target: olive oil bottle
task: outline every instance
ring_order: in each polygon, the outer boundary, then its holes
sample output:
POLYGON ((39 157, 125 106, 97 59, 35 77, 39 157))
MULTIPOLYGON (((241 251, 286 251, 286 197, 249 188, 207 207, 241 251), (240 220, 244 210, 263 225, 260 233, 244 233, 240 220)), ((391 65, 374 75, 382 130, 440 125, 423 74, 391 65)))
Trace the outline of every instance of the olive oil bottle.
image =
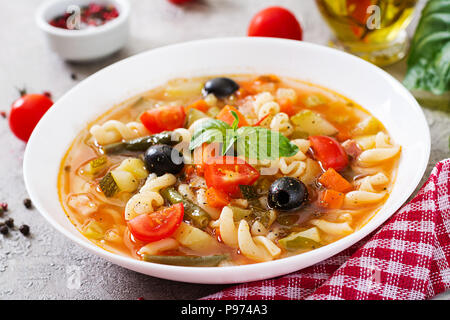
POLYGON ((336 38, 332 42, 332 44, 380 66, 390 65, 404 57, 408 48, 408 40, 405 29, 411 21, 417 0, 316 0, 317 5, 322 15, 334 33, 336 38))

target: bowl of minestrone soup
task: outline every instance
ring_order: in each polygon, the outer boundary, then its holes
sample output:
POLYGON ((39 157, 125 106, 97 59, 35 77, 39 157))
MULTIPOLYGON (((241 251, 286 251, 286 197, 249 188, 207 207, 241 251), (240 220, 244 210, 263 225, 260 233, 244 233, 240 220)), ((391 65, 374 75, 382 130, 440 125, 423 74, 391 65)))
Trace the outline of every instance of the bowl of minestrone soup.
POLYGON ((72 89, 54 105, 38 124, 27 146, 24 163, 24 175, 28 191, 37 208, 56 229, 93 253, 121 266, 156 277, 193 283, 237 283, 273 277, 296 271, 330 257, 368 235, 399 209, 416 188, 426 168, 430 147, 429 130, 420 106, 402 85, 382 70, 358 58, 336 50, 304 42, 263 38, 230 38, 196 41, 155 49, 118 62, 96 73, 72 89))

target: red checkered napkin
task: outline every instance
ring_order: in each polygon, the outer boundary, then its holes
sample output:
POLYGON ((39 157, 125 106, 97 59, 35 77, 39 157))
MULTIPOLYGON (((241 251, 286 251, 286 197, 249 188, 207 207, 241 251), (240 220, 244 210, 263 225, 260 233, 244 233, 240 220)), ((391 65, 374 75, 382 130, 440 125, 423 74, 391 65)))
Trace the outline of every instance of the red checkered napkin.
POLYGON ((437 163, 433 170, 431 176, 415 198, 400 210, 382 227, 375 233, 346 250, 322 262, 297 272, 278 278, 241 284, 209 296, 202 299, 270 300, 287 299, 309 299, 313 300, 326 299, 348 299, 352 300, 383 299, 428 299, 450 288, 450 158, 437 163))

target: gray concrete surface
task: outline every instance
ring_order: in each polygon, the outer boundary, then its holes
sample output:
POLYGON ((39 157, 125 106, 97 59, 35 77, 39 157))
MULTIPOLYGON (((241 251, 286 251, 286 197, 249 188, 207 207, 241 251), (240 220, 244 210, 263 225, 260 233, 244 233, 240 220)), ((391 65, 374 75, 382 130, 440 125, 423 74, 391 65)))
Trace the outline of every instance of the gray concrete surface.
MULTIPOLYGON (((132 1, 131 34, 127 47, 105 60, 90 64, 71 64, 63 61, 47 47, 34 22, 34 12, 41 1, 33 0, 2 1, 0 5, 0 110, 9 111, 9 106, 18 96, 16 88, 25 86, 31 92, 50 91, 56 100, 80 81, 109 64, 139 52, 172 43, 197 39, 224 36, 244 36, 248 23, 254 13, 266 6, 276 4, 288 7, 300 17, 304 30, 304 40, 326 45, 330 32, 320 17, 313 0, 282 0, 278 1, 260 0, 207 0, 197 1, 182 8, 171 5, 166 0, 132 1), (76 80, 71 79, 71 73, 78 75, 76 80)), ((31 236, 26 238, 16 231, 6 237, 0 236, 0 299, 135 299, 142 297, 149 299, 194 299, 217 291, 226 286, 189 284, 163 280, 136 273, 112 264, 85 251, 64 237, 47 224, 36 210, 26 210, 21 202, 27 197, 22 176, 22 162, 25 144, 15 138, 9 130, 7 120, 0 118, 0 202, 7 201, 10 208, 9 216, 15 218, 16 224, 27 223, 31 228, 31 236)), ((437 111, 425 110, 432 135, 432 151, 425 179, 436 162, 449 156, 448 141, 450 133, 450 115, 437 111)), ((402 78, 405 65, 401 63, 387 70, 402 78)), ((408 31, 414 30, 415 21, 408 31)))

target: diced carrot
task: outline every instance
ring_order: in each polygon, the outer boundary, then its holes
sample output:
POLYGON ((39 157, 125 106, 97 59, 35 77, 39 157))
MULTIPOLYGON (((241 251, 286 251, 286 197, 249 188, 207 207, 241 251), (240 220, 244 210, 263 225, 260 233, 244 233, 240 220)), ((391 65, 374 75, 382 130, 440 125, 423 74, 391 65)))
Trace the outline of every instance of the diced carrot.
POLYGON ((321 175, 318 180, 321 184, 327 188, 335 190, 341 192, 347 192, 351 190, 352 190, 352 185, 344 178, 334 169, 333 168, 329 168, 326 172, 321 175))
POLYGON ((222 208, 230 203, 230 197, 224 192, 213 187, 211 187, 207 189, 206 194, 207 202, 209 206, 216 208, 222 208))
POLYGON ((209 106, 206 102, 205 100, 201 99, 191 104, 184 108, 186 113, 190 110, 188 109, 194 108, 205 113, 209 110, 210 107, 209 106))
POLYGON ((320 206, 332 209, 338 209, 342 207, 344 201, 344 197, 345 197, 344 193, 340 192, 330 189, 326 189, 325 191, 320 193, 319 204, 320 206))
POLYGON ((347 140, 351 138, 349 134, 347 133, 349 132, 344 132, 341 130, 336 134, 335 138, 340 142, 346 141, 347 140))
POLYGON ((233 111, 237 114, 239 121, 238 127, 247 126, 249 125, 244 115, 239 112, 235 107, 228 105, 226 105, 220 112, 216 117, 216 118, 229 124, 230 125, 232 125, 235 119, 232 114, 231 111, 233 111))

